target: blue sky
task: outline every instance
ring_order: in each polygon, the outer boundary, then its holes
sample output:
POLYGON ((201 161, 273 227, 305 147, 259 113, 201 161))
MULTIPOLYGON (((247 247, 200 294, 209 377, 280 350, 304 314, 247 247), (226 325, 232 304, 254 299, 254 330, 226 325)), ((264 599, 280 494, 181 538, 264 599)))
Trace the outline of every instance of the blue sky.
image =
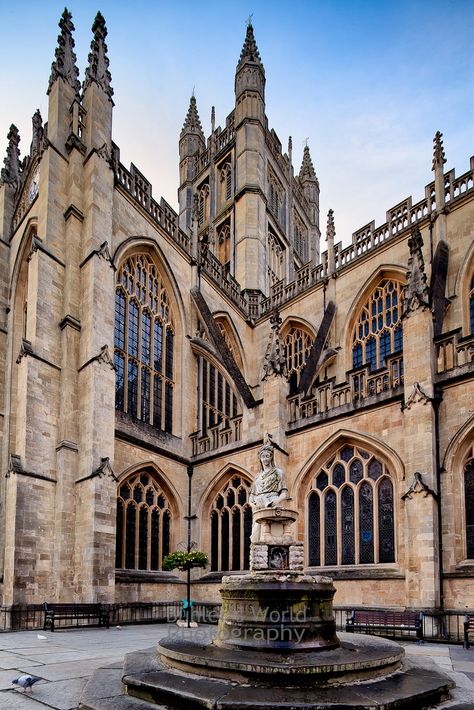
MULTIPOLYGON (((216 123, 223 125, 234 104, 234 72, 244 39, 246 19, 251 13, 255 34, 266 73, 266 112, 285 149, 292 135, 295 172, 299 170, 304 142, 307 137, 321 188, 321 227, 324 236, 327 210, 334 208, 337 239, 349 243, 352 232, 375 218, 377 226, 385 220, 385 211, 411 194, 416 202, 423 197, 424 186, 431 180, 432 139, 437 129, 443 131, 448 168, 456 168, 457 175, 467 171, 474 146, 474 0, 354 0, 218 2, 161 2, 90 0, 67 4, 73 16, 79 70, 83 79, 91 36, 90 28, 98 8, 105 17, 109 33, 107 40, 115 101, 113 135, 127 167, 132 160, 152 183, 155 200, 162 196, 176 208, 178 176, 178 138, 194 86, 204 131, 209 132, 211 105, 216 106, 216 123)), ((12 122, 20 128, 22 156, 31 141, 31 116, 37 107, 47 117, 47 85, 64 4, 53 1, 44 3, 19 1, 0 8, 0 156, 4 155, 8 129, 12 122)))

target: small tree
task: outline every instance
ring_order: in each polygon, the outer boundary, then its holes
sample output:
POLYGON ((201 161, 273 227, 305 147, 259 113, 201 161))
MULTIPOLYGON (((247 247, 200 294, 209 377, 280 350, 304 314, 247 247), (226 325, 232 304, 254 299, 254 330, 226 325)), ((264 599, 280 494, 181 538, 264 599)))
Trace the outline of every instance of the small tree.
POLYGON ((190 572, 192 568, 203 568, 207 566, 209 562, 207 554, 201 551, 184 551, 178 550, 164 557, 162 565, 162 570, 169 571, 176 569, 187 572, 187 591, 186 608, 187 626, 190 627, 191 619, 190 579, 190 572))

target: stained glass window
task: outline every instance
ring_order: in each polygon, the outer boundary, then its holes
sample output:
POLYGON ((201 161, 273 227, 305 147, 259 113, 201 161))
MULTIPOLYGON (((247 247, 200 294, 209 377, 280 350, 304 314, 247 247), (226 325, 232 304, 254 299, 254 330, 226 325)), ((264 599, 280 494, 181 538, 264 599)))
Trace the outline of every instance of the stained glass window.
POLYGON ((171 514, 167 498, 160 486, 150 473, 132 474, 128 479, 120 485, 117 502, 116 546, 116 567, 125 569, 154 570, 160 569, 163 556, 169 553, 170 547, 170 534, 171 514))
MULTIPOLYGON (((387 563, 395 561, 395 517, 393 484, 385 464, 366 450, 358 447, 345 445, 325 462, 313 480, 312 489, 308 497, 307 518, 308 560, 311 566, 387 563), (375 548, 375 531, 377 532, 378 546, 375 548)), ((472 526, 474 547, 474 513, 472 526)))
POLYGON ((174 331, 167 292, 160 274, 151 257, 145 253, 130 257, 123 263, 118 272, 115 306, 114 350, 114 362, 116 369, 116 408, 158 428, 171 432, 172 426, 174 331))
POLYGON ((466 536, 467 559, 474 559, 474 459, 470 459, 464 467, 464 481, 465 503, 466 536))
POLYGON ((393 353, 401 353, 403 348, 402 326, 400 322, 400 304, 402 292, 402 283, 391 279, 386 279, 381 281, 372 292, 360 311, 359 317, 354 326, 352 341, 353 369, 365 364, 369 365, 370 370, 386 367, 386 358, 393 353))
POLYGON ((214 499, 211 510, 211 536, 210 545, 211 553, 210 558, 212 571, 242 570, 249 569, 250 539, 252 524, 252 513, 249 501, 251 483, 241 475, 234 476, 225 483, 214 499))

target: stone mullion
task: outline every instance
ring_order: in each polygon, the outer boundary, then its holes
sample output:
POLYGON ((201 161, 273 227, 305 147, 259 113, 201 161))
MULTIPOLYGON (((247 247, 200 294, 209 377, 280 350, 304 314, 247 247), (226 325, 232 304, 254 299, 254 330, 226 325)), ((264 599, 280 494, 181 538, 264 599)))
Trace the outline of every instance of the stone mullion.
POLYGON ((379 498, 378 491, 381 478, 380 476, 377 482, 371 484, 373 489, 373 511, 374 533, 374 563, 377 564, 379 563, 379 519, 380 521, 379 512, 379 498))
POLYGON ((354 517, 354 563, 358 566, 360 563, 360 526, 359 511, 360 513, 359 504, 359 494, 360 486, 364 479, 356 485, 352 485, 354 505, 353 513, 354 517))

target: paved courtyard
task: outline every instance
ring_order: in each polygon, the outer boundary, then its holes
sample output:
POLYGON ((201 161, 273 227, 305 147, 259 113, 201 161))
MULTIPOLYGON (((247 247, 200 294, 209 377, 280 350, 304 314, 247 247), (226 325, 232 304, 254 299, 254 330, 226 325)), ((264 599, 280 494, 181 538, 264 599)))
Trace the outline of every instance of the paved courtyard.
MULTIPOLYGON (((48 708, 59 710, 76 710, 82 691, 89 678, 97 668, 120 663, 127 652, 151 647, 161 638, 170 634, 183 633, 173 625, 155 624, 111 628, 107 630, 95 629, 57 631, 53 633, 32 631, 5 633, 0 633, 0 710, 38 710, 48 708), (31 694, 16 688, 10 682, 21 673, 29 673, 39 676, 43 679, 35 685, 31 694)), ((420 646, 408 642, 405 646, 408 655, 431 658, 454 678, 457 685, 452 702, 446 703, 441 707, 453 706, 474 709, 474 647, 468 651, 459 646, 439 644, 427 644, 420 646)), ((214 633, 215 627, 202 626, 197 631, 201 639, 214 633)))

